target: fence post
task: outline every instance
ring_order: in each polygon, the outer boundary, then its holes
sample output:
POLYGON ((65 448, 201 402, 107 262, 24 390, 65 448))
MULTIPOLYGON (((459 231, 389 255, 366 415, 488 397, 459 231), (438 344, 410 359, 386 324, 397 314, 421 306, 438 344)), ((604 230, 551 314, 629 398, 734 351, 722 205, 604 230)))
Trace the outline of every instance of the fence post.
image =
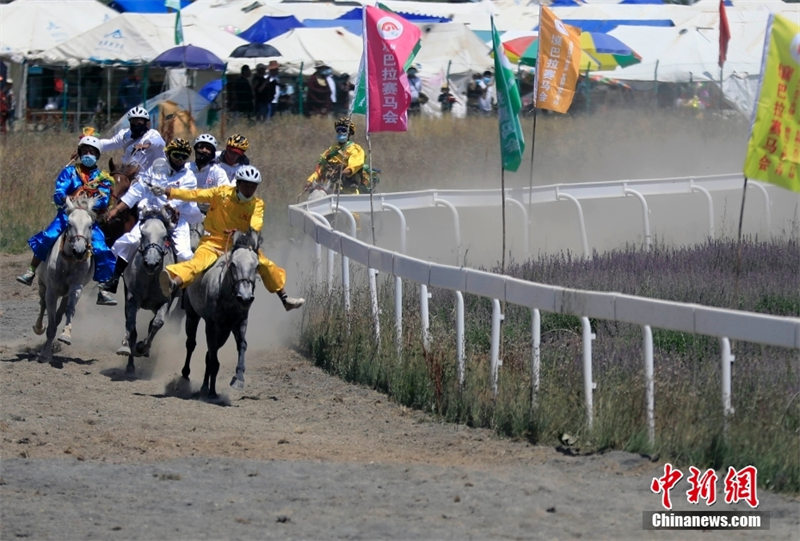
POLYGON ((395 320, 396 342, 397 353, 399 358, 402 352, 402 280, 399 276, 395 276, 395 320))
POLYGON ((587 422, 590 431, 593 427, 593 390, 595 387, 592 377, 592 341, 596 337, 591 331, 590 321, 587 316, 581 317, 583 344, 583 364, 584 386, 587 422))
POLYGON ((465 371, 464 350, 465 346, 464 327, 464 305, 463 294, 459 291, 455 291, 456 299, 456 341, 458 369, 458 376, 459 386, 463 387, 465 376, 465 371))
POLYGON ((429 300, 430 296, 428 292, 427 284, 420 284, 420 313, 422 330, 423 348, 425 352, 429 351, 430 340, 429 327, 429 300))
POLYGON ((492 299, 492 308, 491 349, 491 376, 492 380, 493 396, 497 397, 497 390, 499 367, 503 364, 499 354, 500 344, 500 331, 501 323, 504 317, 501 311, 500 303, 498 299, 492 299))
POLYGON ((379 316, 380 312, 378 304, 377 289, 376 278, 378 271, 368 267, 368 274, 369 288, 371 303, 371 308, 373 319, 376 345, 380 345, 380 318, 379 316))
POLYGON ((654 407, 654 375, 653 344, 652 331, 650 325, 643 325, 643 332, 644 370, 645 374, 646 394, 646 412, 648 428, 648 440, 651 446, 655 444, 654 407))
POLYGON ((731 388, 731 364, 735 358, 731 353, 730 339, 726 337, 720 337, 721 355, 721 390, 725 432, 727 433, 728 416, 734 412, 732 405, 731 388))
POLYGON ((534 410, 538 405, 538 396, 540 384, 540 354, 541 332, 541 318, 539 309, 532 309, 532 347, 531 370, 531 405, 534 410))

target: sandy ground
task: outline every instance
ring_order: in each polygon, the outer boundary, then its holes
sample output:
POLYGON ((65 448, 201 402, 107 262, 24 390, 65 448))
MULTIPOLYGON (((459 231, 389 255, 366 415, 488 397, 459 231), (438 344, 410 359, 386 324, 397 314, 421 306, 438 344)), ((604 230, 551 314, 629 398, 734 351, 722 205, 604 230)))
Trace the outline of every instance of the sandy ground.
MULTIPOLYGON (((770 528, 763 531, 648 531, 643 528, 643 512, 661 510, 660 497, 649 490, 651 479, 662 474, 664 463, 624 452, 572 457, 556 449, 501 439, 489 431, 442 423, 431 416, 396 405, 380 393, 330 377, 285 344, 298 320, 283 312, 277 300, 260 288, 248 333, 250 343, 245 391, 234 391, 227 386, 236 362, 232 344, 224 348, 218 388, 224 395, 221 403, 210 403, 197 397, 204 348, 195 351, 191 384, 182 384, 178 375, 184 356, 182 330, 177 322, 168 323, 157 338, 151 358, 137 360, 137 378, 124 377, 125 359, 114 354, 123 329, 123 307, 96 307, 94 285, 85 290, 73 331, 73 344, 55 353, 64 368, 36 362, 36 352, 44 340, 31 331, 38 304, 36 290, 14 283, 14 276, 23 270, 28 256, 0 256, 0 372, 2 384, 0 419, 0 538, 5 539, 606 539, 708 539, 800 539, 800 501, 795 497, 759 491, 760 510, 770 513, 770 528)), ((671 494, 676 509, 725 511, 750 510, 745 504, 691 507, 685 500, 686 485, 671 494)))

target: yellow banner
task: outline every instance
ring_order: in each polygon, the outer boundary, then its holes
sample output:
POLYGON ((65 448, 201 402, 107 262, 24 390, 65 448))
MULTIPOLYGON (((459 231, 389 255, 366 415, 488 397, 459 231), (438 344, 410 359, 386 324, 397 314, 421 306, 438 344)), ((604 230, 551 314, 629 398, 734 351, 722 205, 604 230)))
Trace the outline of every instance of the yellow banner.
POLYGON ((580 31, 576 28, 566 25, 546 6, 540 6, 540 22, 538 55, 536 67, 536 107, 562 113, 566 113, 572 103, 578 78, 582 51, 580 47, 580 31))
POLYGON ((765 41, 765 51, 762 61, 761 82, 744 165, 744 175, 748 178, 769 182, 800 193, 800 112, 797 107, 800 102, 800 26, 780 15, 772 15, 765 41))

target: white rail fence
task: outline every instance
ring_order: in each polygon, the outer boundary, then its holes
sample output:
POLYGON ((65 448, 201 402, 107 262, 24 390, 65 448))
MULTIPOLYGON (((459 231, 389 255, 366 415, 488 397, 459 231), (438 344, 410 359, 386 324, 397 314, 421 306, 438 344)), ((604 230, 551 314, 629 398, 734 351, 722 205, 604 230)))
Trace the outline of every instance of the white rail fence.
MULTIPOLYGON (((464 293, 492 299, 491 370, 493 390, 496 394, 498 372, 502 364, 500 357, 501 301, 529 308, 532 314, 530 371, 534 404, 538 397, 540 366, 540 331, 541 311, 578 316, 582 325, 584 398, 587 424, 591 427, 594 421, 593 407, 592 342, 595 338, 589 324, 589 318, 636 324, 642 327, 643 352, 648 430, 651 443, 655 436, 653 328, 717 337, 721 343, 721 406, 725 415, 732 413, 731 364, 734 360, 730 344, 733 340, 800 350, 800 318, 775 316, 639 297, 612 292, 586 291, 530 282, 502 275, 425 260, 406 255, 406 237, 410 229, 405 215, 410 211, 443 207, 449 211, 453 227, 453 237, 439 242, 454 244, 458 260, 461 242, 461 212, 471 207, 500 207, 500 190, 428 190, 375 195, 372 205, 375 216, 386 213, 394 216, 398 225, 396 239, 400 250, 393 250, 369 244, 356 238, 358 220, 354 213, 362 214, 361 221, 366 223, 371 207, 368 196, 341 196, 290 206, 289 219, 292 226, 302 230, 314 243, 314 256, 317 281, 325 279, 332 290, 336 278, 335 261, 338 254, 344 309, 351 310, 351 262, 366 267, 375 336, 380 336, 380 310, 376 282, 377 272, 394 277, 394 333, 399 348, 403 325, 402 289, 404 280, 418 284, 423 346, 427 348, 429 340, 429 287, 453 290, 456 300, 456 352, 459 381, 464 379, 464 293), (350 234, 334 229, 326 216, 330 216, 334 226, 343 221, 350 234), (327 250, 327 276, 323 277, 322 250, 327 250)), ((652 238, 648 197, 668 195, 693 195, 705 201, 707 231, 698 240, 716 236, 714 224, 719 221, 712 194, 737 190, 741 198, 742 178, 735 174, 708 177, 665 179, 554 185, 506 191, 507 206, 516 208, 530 226, 529 211, 536 205, 567 200, 573 203, 583 254, 591 255, 583 209, 587 201, 635 198, 641 206, 641 236, 633 235, 647 247, 651 246, 652 238)), ((761 229, 771 236, 786 233, 786 227, 774 232, 772 186, 749 182, 751 190, 761 195, 758 212, 761 229)), ((796 223, 797 204, 790 197, 788 223, 796 223)), ((530 227, 523 230, 523 246, 530 248, 530 227)), ((776 192, 785 199, 789 192, 776 192)))

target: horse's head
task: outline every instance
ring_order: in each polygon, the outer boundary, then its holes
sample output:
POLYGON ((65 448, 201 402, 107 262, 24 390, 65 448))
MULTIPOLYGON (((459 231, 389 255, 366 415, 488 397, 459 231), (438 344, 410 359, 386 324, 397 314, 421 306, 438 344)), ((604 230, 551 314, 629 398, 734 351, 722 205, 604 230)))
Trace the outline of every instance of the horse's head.
POLYGON ((127 164, 121 167, 117 167, 112 157, 109 160, 109 170, 114 180, 114 184, 112 188, 112 197, 118 199, 127 192, 131 184, 135 181, 140 168, 138 164, 134 163, 127 164))
POLYGON ((66 198, 67 225, 63 250, 65 255, 78 260, 84 260, 91 252, 92 226, 96 218, 93 208, 97 198, 82 195, 74 199, 66 198))
POLYGON ((247 308, 251 305, 255 297, 255 282, 258 276, 258 251, 261 239, 258 232, 251 230, 247 232, 235 232, 233 239, 233 249, 230 256, 229 271, 233 284, 234 294, 236 301, 247 308))
POLYGON ((139 247, 145 271, 151 274, 161 269, 164 256, 170 249, 169 243, 172 227, 169 217, 163 209, 149 210, 141 215, 140 220, 141 241, 139 247))

